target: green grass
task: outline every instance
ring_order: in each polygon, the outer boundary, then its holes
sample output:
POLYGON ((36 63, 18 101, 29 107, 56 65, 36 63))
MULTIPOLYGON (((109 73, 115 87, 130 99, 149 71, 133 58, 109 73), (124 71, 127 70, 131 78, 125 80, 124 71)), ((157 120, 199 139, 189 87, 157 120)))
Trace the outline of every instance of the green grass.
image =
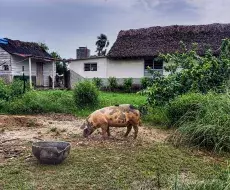
POLYGON ((13 160, 4 166, 0 166, 0 187, 3 186, 3 189, 21 189, 25 190, 30 189, 134 189, 149 183, 150 186, 155 188, 160 185, 162 187, 171 187, 175 180, 175 176, 177 172, 181 175, 186 174, 188 179, 194 180, 199 179, 199 180, 212 178, 219 174, 222 166, 220 164, 194 156, 190 151, 183 149, 177 149, 172 146, 164 144, 154 144, 146 146, 136 144, 135 146, 131 143, 120 145, 113 145, 109 146, 105 144, 91 147, 73 147, 69 156, 61 165, 54 166, 37 164, 37 161, 27 161, 23 158, 13 160))
POLYGON ((187 142, 196 146, 200 146, 205 147, 211 150, 218 151, 230 151, 230 128, 229 130, 230 123, 230 119, 229 115, 230 111, 230 99, 229 95, 225 94, 218 94, 210 93, 205 95, 197 94, 187 94, 177 98, 172 102, 171 108, 171 114, 178 117, 178 120, 174 122, 178 128, 177 130, 180 135, 178 139, 175 139, 180 143, 187 142), (177 116, 180 114, 180 118, 177 116))
POLYGON ((55 113, 65 113, 74 114, 77 116, 85 117, 89 115, 93 111, 96 109, 117 104, 126 104, 141 105, 145 103, 146 97, 141 95, 124 93, 113 93, 99 92, 99 104, 96 108, 78 109, 75 104, 73 98, 73 91, 65 91, 57 90, 53 91, 49 90, 50 91, 32 91, 28 92, 22 97, 9 102, 1 101, 0 106, 1 113, 16 114, 27 114, 48 113, 52 112, 55 113))

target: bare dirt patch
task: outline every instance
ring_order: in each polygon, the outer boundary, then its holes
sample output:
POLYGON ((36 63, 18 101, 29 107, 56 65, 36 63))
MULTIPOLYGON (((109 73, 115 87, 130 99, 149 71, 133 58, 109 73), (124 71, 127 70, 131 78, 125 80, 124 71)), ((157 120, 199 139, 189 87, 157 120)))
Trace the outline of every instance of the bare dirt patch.
MULTIPOLYGON (((95 146, 102 143, 102 139, 101 138, 100 129, 96 131, 87 139, 82 137, 82 131, 80 127, 84 121, 71 115, 63 114, 51 114, 47 115, 23 116, 0 115, 0 163, 7 159, 15 157, 21 156, 26 149, 30 148, 29 143, 40 140, 62 140, 66 141, 71 142, 73 147, 76 146, 86 146, 91 145, 95 146)), ((170 134, 166 132, 159 129, 152 129, 145 127, 140 127, 139 129, 138 138, 136 142, 141 143, 163 142, 170 134)), ((110 128, 112 137, 104 143, 111 143, 122 144, 128 141, 133 141, 133 130, 127 139, 122 136, 126 133, 126 128, 110 128)))

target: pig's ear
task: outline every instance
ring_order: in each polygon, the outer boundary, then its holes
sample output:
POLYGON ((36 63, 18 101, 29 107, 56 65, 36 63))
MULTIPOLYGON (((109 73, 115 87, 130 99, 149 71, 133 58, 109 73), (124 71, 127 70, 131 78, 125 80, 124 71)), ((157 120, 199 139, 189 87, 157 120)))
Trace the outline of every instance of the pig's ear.
POLYGON ((82 126, 81 125, 80 129, 84 129, 86 126, 85 121, 82 126))

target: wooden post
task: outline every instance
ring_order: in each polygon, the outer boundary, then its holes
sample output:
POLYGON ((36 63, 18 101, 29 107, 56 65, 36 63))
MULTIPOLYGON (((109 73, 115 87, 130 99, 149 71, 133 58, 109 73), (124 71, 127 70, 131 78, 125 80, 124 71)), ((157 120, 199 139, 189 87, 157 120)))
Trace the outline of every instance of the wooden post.
POLYGON ((29 80, 30 88, 32 88, 32 72, 31 69, 32 71, 31 67, 32 69, 31 64, 31 57, 29 57, 29 80))
POLYGON ((55 65, 55 61, 53 61, 52 64, 52 89, 54 89, 55 75, 55 68, 54 70, 55 65))

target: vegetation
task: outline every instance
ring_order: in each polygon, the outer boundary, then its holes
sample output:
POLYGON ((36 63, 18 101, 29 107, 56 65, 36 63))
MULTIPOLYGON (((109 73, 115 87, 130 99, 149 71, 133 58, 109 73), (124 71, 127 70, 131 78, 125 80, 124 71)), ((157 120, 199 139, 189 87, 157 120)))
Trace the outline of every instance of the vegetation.
POLYGON ((228 165, 227 169, 222 169, 222 170, 219 175, 218 175, 214 178, 213 179, 209 179, 201 181, 197 181, 196 183, 192 182, 194 183, 187 184, 183 182, 181 182, 177 179, 175 180, 175 184, 173 185, 173 189, 178 190, 226 190, 230 188, 230 174, 229 167, 228 165))
POLYGON ((85 81, 78 82, 75 87, 74 90, 74 100, 77 107, 83 109, 81 108, 91 107, 95 107, 98 105, 99 101, 98 96, 99 92, 97 88, 94 84, 94 83, 88 80, 83 80, 85 81))
MULTIPOLYGON (((12 82, 12 83, 8 85, 2 80, 0 80, 0 99, 3 101, 8 101, 21 96, 24 92, 24 82, 22 80, 16 79, 12 82)), ((25 86, 25 92, 30 90, 29 85, 26 81, 25 86)))
MULTIPOLYGON (((164 55, 160 55, 165 61, 171 63, 164 68, 171 73, 168 77, 158 76, 154 74, 155 78, 153 82, 143 93, 148 95, 148 101, 150 105, 161 105, 167 103, 171 100, 175 98, 176 96, 184 94, 191 91, 195 92, 206 93, 211 90, 217 92, 224 92, 226 89, 226 84, 230 77, 230 40, 225 39, 223 42, 221 48, 220 56, 217 57, 212 54, 211 50, 207 50, 205 56, 199 56, 196 51, 196 47, 194 44, 194 49, 181 54, 179 53, 164 55)), ((186 52, 186 47, 184 47, 184 48, 186 52)))
MULTIPOLYGON (((187 112, 177 121, 178 125, 178 129, 177 130, 180 134, 179 138, 180 142, 187 141, 191 144, 198 146, 202 146, 215 151, 222 151, 220 150, 229 151, 230 149, 230 132, 229 127, 230 123, 230 119, 229 115, 230 111, 230 99, 228 95, 218 95, 209 93, 201 99, 200 95, 194 96, 194 100, 189 109, 187 106, 187 112), (197 99, 200 102, 195 103, 197 99)), ((183 102, 183 97, 181 97, 181 98, 183 102)))
POLYGON ((152 187, 150 189, 169 189, 174 186, 175 176, 179 172, 178 180, 187 175, 186 181, 191 181, 215 179, 221 175, 222 167, 219 163, 214 164, 214 161, 207 161, 200 157, 196 157, 189 150, 181 149, 181 150, 169 145, 157 143, 148 146, 144 145, 140 142, 129 142, 122 144, 116 144, 111 142, 111 144, 103 143, 99 145, 83 147, 79 146, 73 146, 69 157, 60 165, 56 166, 36 164, 34 160, 24 161, 30 152, 31 144, 27 145, 28 153, 19 158, 15 158, 7 164, 0 166, 0 185, 5 189, 51 189, 79 189, 148 189, 144 187, 152 187))
POLYGON ((56 62, 56 72, 60 75, 65 74, 67 71, 67 63, 63 62, 60 61, 62 59, 60 55, 56 52, 52 52, 50 53, 51 55, 54 59, 59 60, 57 61, 56 62))
POLYGON ((126 92, 131 92, 133 81, 133 79, 131 78, 125 78, 124 80, 124 84, 123 85, 126 92))
POLYGON ((115 91, 118 87, 118 83, 116 77, 109 77, 108 80, 108 87, 110 91, 115 91))
POLYGON ((100 78, 94 77, 93 80, 93 82, 99 90, 100 90, 103 85, 102 79, 100 78))
POLYGON ((104 34, 99 34, 101 35, 97 37, 97 39, 96 44, 97 48, 96 52, 98 52, 98 56, 105 56, 106 54, 106 50, 107 52, 106 48, 104 51, 103 49, 108 47, 109 46, 109 42, 106 35, 104 34))
POLYGON ((92 107, 81 109, 77 109, 74 99, 74 92, 72 91, 59 90, 39 91, 32 90, 32 91, 27 92, 18 98, 13 99, 10 101, 6 101, 0 98, 0 113, 19 114, 26 114, 49 113, 66 113, 73 114, 79 116, 85 117, 89 115, 93 111, 96 109, 117 104, 124 104, 129 103, 138 106, 142 105, 145 101, 146 97, 134 94, 116 93, 103 92, 99 92, 99 103, 96 107, 92 108, 92 107))
POLYGON ((152 78, 147 77, 143 77, 142 79, 141 77, 141 85, 142 89, 145 89, 149 86, 151 86, 152 82, 151 83, 152 79, 152 78))

